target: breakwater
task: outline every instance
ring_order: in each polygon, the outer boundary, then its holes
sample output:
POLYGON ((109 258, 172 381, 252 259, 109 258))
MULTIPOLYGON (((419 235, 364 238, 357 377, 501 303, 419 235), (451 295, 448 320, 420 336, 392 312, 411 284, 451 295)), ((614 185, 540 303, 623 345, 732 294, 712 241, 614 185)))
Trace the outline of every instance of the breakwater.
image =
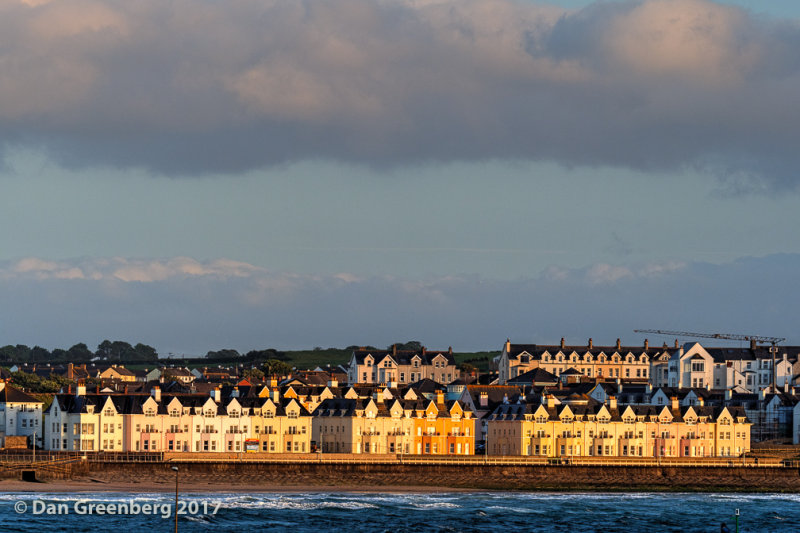
MULTIPOLYGON (((390 489, 394 487, 447 487, 457 489, 519 490, 691 491, 800 492, 800 472, 794 468, 694 466, 599 466, 410 464, 333 464, 302 462, 291 463, 245 462, 179 462, 181 483, 199 490, 208 485, 230 484, 255 489, 262 487, 308 488, 313 487, 354 487, 390 489)), ((169 468, 176 463, 90 463, 84 476, 98 482, 150 482, 174 484, 175 474, 169 468)))

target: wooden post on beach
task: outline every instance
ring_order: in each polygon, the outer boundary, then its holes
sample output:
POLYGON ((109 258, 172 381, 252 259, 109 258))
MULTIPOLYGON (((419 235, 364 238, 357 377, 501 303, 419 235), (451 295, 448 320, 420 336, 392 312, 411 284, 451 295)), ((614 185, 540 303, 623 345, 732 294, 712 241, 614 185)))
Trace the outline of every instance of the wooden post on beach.
POLYGON ((175 478, 176 485, 175 492, 175 498, 174 521, 174 532, 178 533, 178 519, 179 487, 179 483, 178 474, 179 470, 177 466, 172 466, 171 468, 175 473, 176 477, 175 478))

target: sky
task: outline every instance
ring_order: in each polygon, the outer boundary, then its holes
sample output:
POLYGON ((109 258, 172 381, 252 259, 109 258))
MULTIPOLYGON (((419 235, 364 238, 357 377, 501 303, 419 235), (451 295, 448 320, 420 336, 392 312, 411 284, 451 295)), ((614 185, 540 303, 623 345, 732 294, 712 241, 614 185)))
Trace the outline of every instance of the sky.
POLYGON ((106 338, 153 345, 162 353, 196 355, 219 349, 292 349, 419 340, 431 348, 499 349, 506 338, 524 343, 583 342, 640 344, 636 327, 774 336, 800 345, 797 327, 800 179, 800 2, 789 1, 644 0, 640 1, 368 0, 285 2, 0 0, 0 298, 0 343, 66 347, 81 341, 93 346, 106 338))

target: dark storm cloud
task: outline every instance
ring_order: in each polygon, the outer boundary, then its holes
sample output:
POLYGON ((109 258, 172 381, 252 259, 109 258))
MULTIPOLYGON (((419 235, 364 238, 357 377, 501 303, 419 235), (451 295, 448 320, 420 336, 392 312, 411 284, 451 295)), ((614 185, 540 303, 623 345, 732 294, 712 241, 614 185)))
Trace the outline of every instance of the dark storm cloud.
POLYGON ((364 0, 285 2, 154 0, 102 2, 92 0, 0 1, 0 141, 5 150, 17 147, 43 148, 60 163, 77 168, 95 165, 137 167, 166 174, 230 173, 314 157, 387 167, 424 162, 508 158, 555 161, 565 165, 611 165, 647 171, 703 168, 737 184, 755 181, 767 187, 796 187, 800 162, 796 145, 800 132, 800 28, 796 22, 772 19, 704 0, 658 0, 599 3, 577 12, 506 1, 461 0, 388 2, 364 0))

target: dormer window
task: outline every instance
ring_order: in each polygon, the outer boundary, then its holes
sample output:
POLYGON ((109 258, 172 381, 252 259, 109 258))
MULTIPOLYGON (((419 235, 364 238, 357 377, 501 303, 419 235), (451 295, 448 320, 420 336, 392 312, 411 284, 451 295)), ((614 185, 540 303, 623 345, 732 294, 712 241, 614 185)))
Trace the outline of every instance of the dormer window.
POLYGON ((269 410, 264 411, 263 415, 265 419, 266 418, 274 418, 274 411, 267 409, 269 410))
POLYGON ((293 419, 299 418, 298 417, 298 412, 293 410, 292 411, 288 411, 287 414, 288 418, 293 419))
POLYGON ((176 409, 172 409, 174 410, 170 410, 170 416, 173 417, 178 417, 180 416, 180 412, 176 409))
POLYGON ((104 416, 114 416, 114 414, 113 410, 109 409, 106 409, 103 413, 104 416))
POLYGON ((151 408, 149 408, 145 410, 145 416, 150 417, 156 416, 155 415, 155 410, 151 408))
POLYGON ((537 416, 536 419, 536 423, 538 423, 542 424, 547 422, 547 417, 545 416, 537 416))
POLYGON ((239 418, 240 414, 238 411, 232 411, 230 412, 229 413, 229 417, 232 418, 239 418))

